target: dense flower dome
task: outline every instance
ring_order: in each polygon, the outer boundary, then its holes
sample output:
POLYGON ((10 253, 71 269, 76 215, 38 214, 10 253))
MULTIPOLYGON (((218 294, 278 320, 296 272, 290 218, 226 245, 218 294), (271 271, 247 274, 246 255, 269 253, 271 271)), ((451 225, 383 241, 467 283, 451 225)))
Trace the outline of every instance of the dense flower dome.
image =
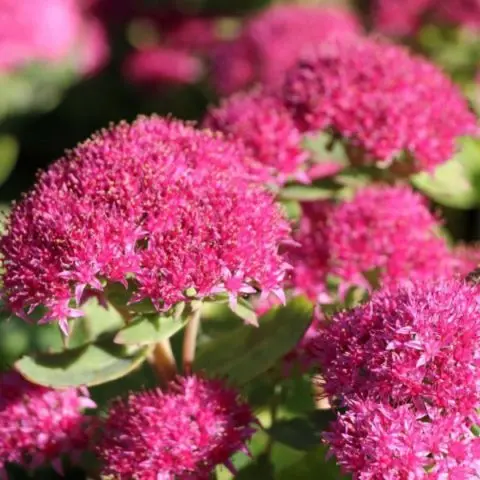
POLYGON ((214 81, 219 92, 225 96, 257 82, 271 87, 280 85, 287 69, 291 67, 303 51, 333 35, 355 35, 361 32, 360 24, 353 14, 340 8, 330 8, 300 5, 277 5, 263 11, 249 19, 239 36, 233 41, 226 41, 221 49, 214 51, 212 57, 214 81))
POLYGON ((368 480, 428 479, 433 480, 460 479, 471 479, 480 477, 480 440, 471 432, 472 422, 457 414, 445 415, 437 415, 436 409, 420 412, 411 405, 407 404, 395 407, 390 405, 362 399, 353 399, 348 401, 348 412, 339 415, 332 428, 325 436, 338 463, 347 472, 353 473, 353 479, 368 480))
POLYGON ((378 186, 363 187, 357 191, 353 198, 336 204, 331 202, 304 203, 302 218, 294 238, 301 246, 291 250, 291 262, 293 266, 292 285, 297 292, 306 294, 315 301, 328 302, 327 276, 332 275, 340 279, 340 294, 352 286, 370 288, 364 274, 377 269, 381 285, 390 285, 416 279, 428 279, 451 274, 452 269, 450 253, 444 240, 438 236, 439 221, 431 214, 423 197, 406 186, 378 186))
POLYGON ((363 396, 395 406, 408 402, 444 412, 472 415, 480 403, 479 386, 480 362, 478 356, 480 340, 480 304, 478 300, 478 286, 452 279, 435 282, 414 282, 397 289, 387 289, 375 294, 368 303, 335 315, 330 323, 316 339, 315 346, 318 362, 325 380, 324 389, 327 395, 340 401, 353 395, 363 396))
POLYGON ((325 42, 303 58, 289 71, 283 89, 284 100, 302 131, 324 130, 341 137, 347 143, 352 161, 383 166, 399 162, 409 171, 432 170, 452 157, 456 150, 456 141, 460 136, 478 134, 477 121, 457 87, 434 65, 422 58, 412 55, 404 48, 372 39, 356 39, 342 38, 325 42))
POLYGON ((64 59, 72 50, 75 45, 82 21, 79 3, 75 0, 45 0, 41 1, 33 0, 0 0, 0 70, 7 71, 33 61, 54 61, 64 59))
POLYGON ((302 136, 296 127, 289 113, 278 98, 260 89, 256 89, 250 92, 236 94, 222 101, 219 107, 210 108, 204 121, 205 126, 232 136, 242 141, 256 159, 264 165, 267 176, 271 178, 274 183, 282 184, 289 180, 294 179, 304 182, 309 182, 308 172, 306 170, 306 161, 309 154, 301 147, 302 136))
POLYGON ((65 331, 68 318, 82 315, 77 308, 90 294, 99 295, 112 283, 119 282, 134 290, 130 302, 149 300, 160 310, 166 311, 177 302, 227 293, 233 302, 238 294, 279 292, 287 266, 279 252, 280 244, 289 238, 289 226, 270 194, 255 182, 256 176, 248 170, 251 160, 240 145, 227 141, 219 134, 195 129, 181 122, 154 117, 138 117, 133 124, 121 123, 97 134, 71 151, 40 175, 35 188, 14 207, 0 244, 3 267, 2 279, 7 306, 19 316, 28 315, 39 306, 47 309, 42 321, 58 321, 65 331))
POLYGON ((480 245, 477 244, 467 245, 460 244, 455 247, 452 252, 452 259, 454 272, 461 277, 466 277, 475 270, 480 267, 480 245))
POLYGON ((246 443, 255 431, 256 420, 249 406, 242 401, 236 392, 217 380, 207 380, 197 376, 192 376, 174 381, 166 393, 156 390, 131 395, 125 400, 119 400, 112 405, 108 417, 103 425, 101 438, 97 446, 97 453, 104 466, 104 474, 113 476, 119 480, 129 480, 134 477, 140 480, 150 480, 179 478, 186 479, 208 479, 211 472, 217 465, 225 464, 229 465, 230 457, 238 451, 246 451, 246 443))
POLYGON ((88 449, 93 431, 93 422, 81 413, 87 408, 94 408, 95 404, 88 396, 86 392, 74 389, 54 390, 31 384, 17 373, 13 371, 0 373, 0 474, 7 463, 15 463, 30 469, 48 465, 61 469, 61 457, 66 454, 72 461, 78 461, 81 455, 88 449))

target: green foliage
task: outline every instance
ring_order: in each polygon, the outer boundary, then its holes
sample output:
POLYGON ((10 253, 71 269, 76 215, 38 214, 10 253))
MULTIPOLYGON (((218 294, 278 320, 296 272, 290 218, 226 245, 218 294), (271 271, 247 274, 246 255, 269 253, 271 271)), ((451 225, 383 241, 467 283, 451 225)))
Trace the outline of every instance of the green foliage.
POLYGON ((411 178, 413 185, 439 204, 460 209, 469 209, 474 207, 480 205, 480 140, 469 138, 464 138, 461 143, 461 148, 460 152, 447 162, 439 167, 432 173, 424 172, 418 174, 411 178))
POLYGON ((313 310, 312 304, 302 296, 291 301, 284 307, 274 309, 259 319, 259 327, 253 327, 243 326, 220 337, 206 344, 199 352, 195 364, 196 370, 205 370, 208 375, 214 376, 225 377, 238 386, 244 385, 256 377, 274 366, 278 360, 291 350, 301 338, 311 321, 313 310))
POLYGON ((152 315, 144 315, 133 319, 133 321, 118 332, 113 340, 118 344, 129 345, 148 345, 156 343, 169 338, 185 326, 186 322, 186 317, 176 318, 172 316, 152 315))
POLYGON ((7 179, 14 168, 16 163, 18 152, 18 144, 16 140, 13 136, 9 135, 0 135, 0 185, 4 183, 7 179))
POLYGON ((15 367, 24 376, 34 383, 55 388, 62 388, 85 385, 89 386, 102 384, 122 377, 139 366, 145 359, 149 351, 148 347, 137 348, 133 350, 125 347, 108 343, 98 343, 64 351, 60 353, 48 354, 39 354, 32 356, 26 356, 16 362, 15 367))

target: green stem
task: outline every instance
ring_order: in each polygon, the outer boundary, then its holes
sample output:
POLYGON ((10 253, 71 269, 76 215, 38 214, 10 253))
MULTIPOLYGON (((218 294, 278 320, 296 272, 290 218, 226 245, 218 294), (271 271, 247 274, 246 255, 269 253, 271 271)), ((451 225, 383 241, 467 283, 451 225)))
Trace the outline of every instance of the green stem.
POLYGON ((185 329, 182 353, 182 358, 183 370, 186 375, 189 375, 192 371, 193 362, 195 357, 197 338, 200 324, 201 314, 201 308, 197 308, 197 309, 193 311, 185 329))

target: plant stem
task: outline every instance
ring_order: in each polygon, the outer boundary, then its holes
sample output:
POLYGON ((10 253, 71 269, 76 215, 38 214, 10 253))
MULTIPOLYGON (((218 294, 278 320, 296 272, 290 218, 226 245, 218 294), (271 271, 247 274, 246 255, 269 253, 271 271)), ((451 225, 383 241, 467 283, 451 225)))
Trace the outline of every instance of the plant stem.
POLYGON ((182 353, 182 358, 183 368, 184 374, 188 375, 192 372, 192 367, 195 356, 196 346, 201 316, 201 308, 196 308, 198 309, 194 310, 186 326, 185 330, 182 353))
POLYGON ((166 385, 177 375, 177 366, 175 358, 172 351, 171 344, 169 339, 165 339, 156 344, 153 351, 151 363, 155 370, 161 381, 166 385))

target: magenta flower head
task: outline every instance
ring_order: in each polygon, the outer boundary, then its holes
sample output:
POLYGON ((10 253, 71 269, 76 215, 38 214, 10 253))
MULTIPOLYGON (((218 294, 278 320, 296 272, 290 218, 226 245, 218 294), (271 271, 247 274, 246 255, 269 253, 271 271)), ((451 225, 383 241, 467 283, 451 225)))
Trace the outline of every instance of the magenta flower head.
POLYGON ((374 400, 397 405, 407 402, 427 408, 437 408, 441 412, 457 412, 463 415, 472 415, 480 403, 479 386, 480 364, 478 353, 480 342, 480 304, 478 300, 478 287, 470 285, 460 280, 444 280, 436 282, 414 282, 397 289, 387 289, 374 295, 368 303, 334 316, 332 321, 316 339, 315 349, 325 382, 324 389, 329 396, 340 401, 353 395, 366 396, 374 400))
POLYGON ((295 239, 302 247, 292 248, 290 261, 294 267, 292 279, 293 287, 300 293, 304 293, 314 300, 322 302, 328 301, 327 276, 331 274, 340 280, 340 294, 353 286, 370 288, 364 273, 377 269, 380 283, 385 286, 392 285, 413 279, 424 280, 452 274, 451 255, 444 240, 438 235, 439 221, 431 214, 423 197, 406 186, 378 186, 360 188, 352 199, 336 204, 329 202, 310 203, 303 206, 303 214, 295 239))
POLYGON ((191 376, 174 381, 166 393, 157 390, 129 395, 129 399, 116 401, 112 406, 102 429, 102 436, 97 446, 97 453, 104 466, 103 473, 121 480, 136 478, 140 480, 172 479, 207 479, 215 466, 223 464, 230 465, 230 457, 237 451, 247 451, 246 443, 255 431, 256 420, 247 404, 242 402, 236 392, 226 387, 219 380, 207 380, 197 376, 191 376))
POLYGON ((74 47, 77 40, 82 21, 82 13, 77 0, 46 0, 39 2, 32 0, 19 1, 15 0, 0 0, 0 7, 0 71, 9 71, 34 61, 56 61, 65 59, 74 47))
POLYGON ((305 56, 289 71, 283 89, 284 99, 302 131, 312 131, 325 130, 343 139, 354 163, 388 166, 395 162, 407 172, 429 170, 450 159, 456 151, 456 141, 460 136, 478 134, 477 121, 457 87, 434 65, 422 58, 412 55, 404 48, 372 39, 346 38, 324 42, 313 52, 305 56))
POLYGON ((338 464, 343 467, 344 471, 353 473, 355 479, 365 480, 432 479, 436 480, 451 479, 472 479, 480 476, 480 440, 470 430, 471 424, 458 414, 437 415, 434 408, 427 412, 420 412, 408 404, 395 406, 356 398, 348 401, 348 411, 335 421, 330 432, 324 434, 332 452, 336 457, 338 464))
POLYGON ((232 136, 243 142, 257 160, 263 164, 267 175, 274 183, 282 184, 291 179, 296 179, 304 183, 309 181, 308 174, 305 169, 308 154, 301 146, 302 136, 296 127, 288 111, 278 98, 260 89, 256 89, 251 92, 236 94, 222 102, 219 107, 213 108, 209 111, 204 122, 205 126, 232 136))
POLYGON ((213 68, 214 80, 220 93, 224 95, 229 94, 258 82, 269 87, 275 87, 281 85, 285 73, 296 61, 303 51, 333 35, 356 35, 361 33, 360 24, 353 14, 340 8, 327 8, 315 6, 293 5, 276 5, 257 14, 248 21, 237 39, 225 42, 224 47, 213 54, 213 68))
POLYGON ((240 146, 208 131, 200 131, 182 122, 154 117, 141 117, 132 124, 123 123, 101 132, 77 147, 39 176, 36 186, 12 211, 5 234, 0 240, 0 252, 3 258, 3 286, 6 305, 19 316, 28 316, 36 309, 44 321, 58 321, 65 331, 68 319, 83 314, 77 308, 88 296, 106 294, 113 283, 121 283, 132 292, 129 302, 151 301, 158 311, 165 311, 178 302, 226 294, 234 304, 237 296, 261 291, 281 294, 281 283, 288 267, 279 251, 281 243, 288 240, 289 226, 270 194, 255 182, 255 177, 247 168, 251 159, 240 146))
POLYGON ((51 465, 61 471, 62 456, 68 456, 71 461, 77 462, 83 453, 88 450, 94 425, 93 421, 82 413, 87 408, 94 408, 96 404, 88 397, 87 392, 74 389, 54 390, 31 384, 14 371, 0 373, 0 478, 7 463, 15 463, 31 470, 41 466, 51 465))

